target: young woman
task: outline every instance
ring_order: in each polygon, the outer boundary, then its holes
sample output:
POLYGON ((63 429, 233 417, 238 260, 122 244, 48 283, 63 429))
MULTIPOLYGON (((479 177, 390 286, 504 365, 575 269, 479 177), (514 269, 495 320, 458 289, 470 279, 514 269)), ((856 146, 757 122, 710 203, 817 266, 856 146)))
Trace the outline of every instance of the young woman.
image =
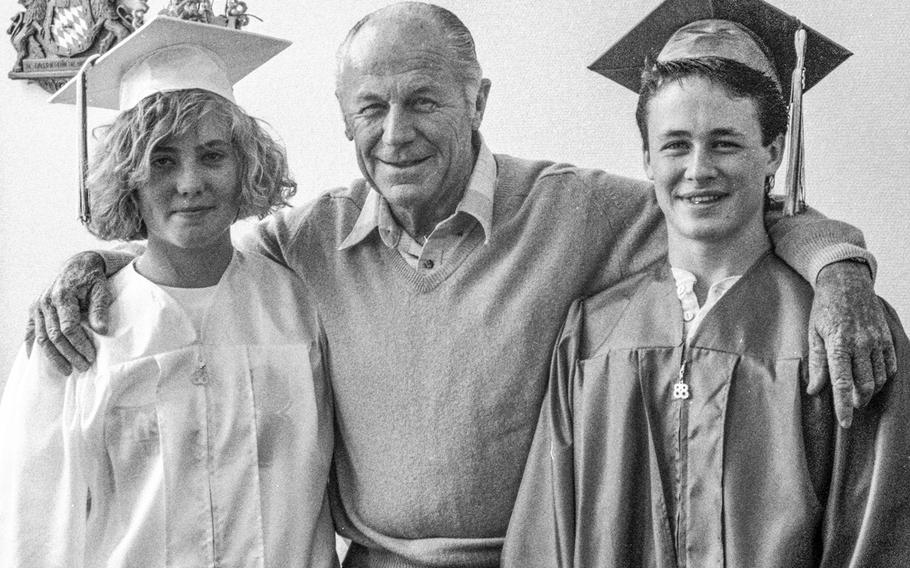
MULTIPOLYGON (((193 23, 170 20, 153 22, 137 32, 145 42, 160 41, 167 57, 149 54, 147 42, 121 81, 147 82, 101 137, 89 180, 93 234, 105 239, 148 240, 143 253, 113 277, 110 334, 94 336, 99 355, 90 370, 61 378, 41 356, 20 353, 0 404, 0 527, 0 565, 12 567, 177 566, 337 566, 333 532, 325 494, 332 449, 331 397, 323 361, 325 345, 319 319, 300 280, 286 269, 262 257, 233 249, 229 228, 238 217, 262 216, 285 204, 294 191, 283 147, 231 100, 230 81, 223 76, 231 61, 218 55, 219 46, 241 44, 242 32, 214 29, 200 32, 193 23), (145 80, 171 71, 183 65, 181 80, 163 84, 145 80), (201 45, 214 34, 220 41, 201 45), (222 75, 214 84, 206 75, 222 75)), ((98 63, 96 76, 120 56, 116 49, 98 63)))
POLYGON ((638 110, 646 170, 666 222, 669 264, 618 287, 574 302, 555 349, 550 385, 505 545, 504 566, 655 566, 896 566, 910 563, 910 494, 906 481, 910 468, 910 394, 907 373, 910 345, 893 311, 888 308, 901 373, 866 407, 856 411, 851 429, 838 428, 829 391, 818 397, 806 394, 808 349, 805 337, 813 289, 773 254, 763 221, 769 191, 783 155, 788 115, 777 76, 757 35, 730 20, 700 20, 681 28, 643 75, 638 110))

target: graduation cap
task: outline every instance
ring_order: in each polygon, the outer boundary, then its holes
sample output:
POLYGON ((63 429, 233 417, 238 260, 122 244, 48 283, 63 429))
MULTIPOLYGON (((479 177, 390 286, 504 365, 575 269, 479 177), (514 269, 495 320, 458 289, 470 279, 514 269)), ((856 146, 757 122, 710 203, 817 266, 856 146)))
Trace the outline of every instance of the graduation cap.
POLYGON ((802 93, 813 86, 849 57, 852 53, 801 22, 796 18, 761 0, 666 0, 588 67, 637 93, 640 89, 642 72, 648 56, 655 56, 658 61, 711 56, 732 59, 764 73, 777 83, 783 96, 790 99, 790 125, 788 132, 787 214, 799 213, 804 207, 804 174, 802 116, 802 93))
POLYGON ((80 138, 80 220, 86 225, 90 219, 85 182, 87 159, 87 106, 127 111, 144 98, 155 93, 189 89, 204 89, 234 102, 233 85, 290 45, 290 41, 222 26, 159 16, 135 31, 103 55, 90 57, 76 75, 51 97, 50 102, 77 104, 80 110, 82 131, 80 138))

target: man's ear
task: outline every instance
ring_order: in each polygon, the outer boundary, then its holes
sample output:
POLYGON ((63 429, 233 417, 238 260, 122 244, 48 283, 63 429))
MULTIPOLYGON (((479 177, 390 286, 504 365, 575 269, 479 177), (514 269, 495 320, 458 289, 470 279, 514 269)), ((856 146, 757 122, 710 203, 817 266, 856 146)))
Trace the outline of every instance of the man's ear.
POLYGON ((767 175, 774 175, 779 168, 783 160, 786 142, 784 134, 779 134, 767 147, 769 154, 768 168, 767 175))
POLYGON ((350 121, 344 111, 344 107, 342 103, 341 96, 338 90, 335 90, 335 97, 338 102, 344 124, 344 132, 346 137, 349 141, 353 141, 353 130, 350 121))
POLYGON ((653 181, 654 177, 653 174, 653 170, 650 163, 650 151, 647 149, 643 149, 643 165, 646 175, 647 179, 653 181))
POLYGON ((483 77, 474 102, 475 108, 475 112, 472 121, 472 128, 474 131, 478 131, 482 122, 487 102, 491 86, 491 81, 483 77))

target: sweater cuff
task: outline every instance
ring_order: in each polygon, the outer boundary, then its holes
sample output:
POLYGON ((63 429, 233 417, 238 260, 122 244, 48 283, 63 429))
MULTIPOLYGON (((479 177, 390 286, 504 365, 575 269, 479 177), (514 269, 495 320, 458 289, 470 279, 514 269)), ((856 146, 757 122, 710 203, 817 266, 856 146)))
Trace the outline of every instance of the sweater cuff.
POLYGON ((861 262, 867 265, 871 278, 874 283, 877 273, 877 263, 874 255, 862 247, 849 243, 831 243, 826 239, 822 242, 803 242, 804 249, 799 253, 798 259, 787 258, 778 251, 779 255, 805 279, 814 287, 821 270, 830 264, 845 261, 861 262))
POLYGON ((105 276, 110 277, 126 266, 135 258, 144 252, 145 248, 144 243, 134 242, 128 242, 119 245, 111 250, 96 250, 94 252, 101 256, 104 263, 104 268, 105 276))

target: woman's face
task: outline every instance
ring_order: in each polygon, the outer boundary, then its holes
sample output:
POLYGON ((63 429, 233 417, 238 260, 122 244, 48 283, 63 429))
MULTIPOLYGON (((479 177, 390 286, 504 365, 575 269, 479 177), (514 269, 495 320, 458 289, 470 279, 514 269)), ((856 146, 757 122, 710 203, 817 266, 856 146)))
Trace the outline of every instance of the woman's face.
POLYGON ((765 147, 762 143, 762 135, 754 102, 747 98, 731 98, 725 89, 704 78, 691 77, 678 81, 669 81, 648 103, 647 121, 648 147, 644 154, 644 163, 648 178, 654 182, 658 202, 666 218, 669 237, 728 245, 749 231, 763 231, 764 178, 775 173, 780 164, 783 145, 782 135, 765 147))
POLYGON ((210 116, 204 118, 195 129, 182 136, 165 139, 154 148, 150 156, 150 179, 138 191, 139 211, 146 225, 150 242, 156 240, 184 249, 206 248, 229 239, 229 227, 237 216, 240 191, 240 165, 232 144, 229 129, 210 116))

